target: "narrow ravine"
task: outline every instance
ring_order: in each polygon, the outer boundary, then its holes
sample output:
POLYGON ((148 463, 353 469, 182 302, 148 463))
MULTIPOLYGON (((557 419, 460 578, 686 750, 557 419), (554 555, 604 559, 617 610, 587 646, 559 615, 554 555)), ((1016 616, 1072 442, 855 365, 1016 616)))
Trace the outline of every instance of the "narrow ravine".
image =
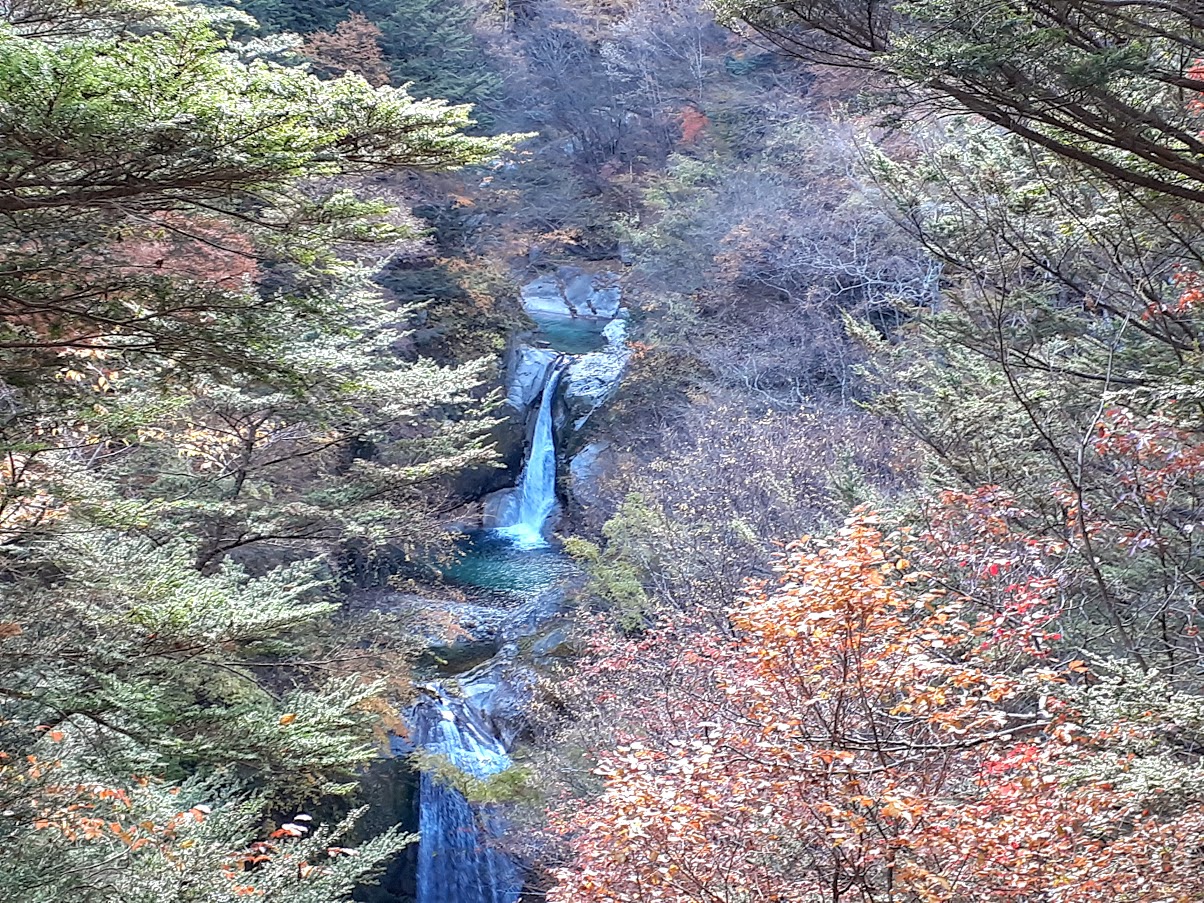
MULTIPOLYGON (((528 286, 529 311, 539 328, 516 341, 508 356, 506 393, 511 414, 529 437, 513 486, 485 498, 482 526, 464 532, 458 560, 444 571, 445 579, 464 590, 478 616, 495 618, 493 657, 468 663, 465 670, 442 669, 444 676, 424 687, 424 696, 409 714, 410 738, 421 753, 478 781, 510 768, 510 748, 519 730, 515 722, 543 650, 555 644, 555 634, 543 634, 562 612, 565 580, 576 571, 553 536, 561 508, 558 479, 562 465, 569 463, 565 451, 594 412, 612 396, 625 369, 628 354, 624 321, 619 314, 617 289, 606 280, 598 290, 611 306, 599 317, 597 301, 582 303, 586 314, 571 305, 569 296, 591 298, 574 270, 568 280, 543 278, 528 286), (557 297, 564 299, 564 311, 550 310, 557 297), (520 657, 519 641, 529 648, 520 657)), ((513 903, 521 897, 523 870, 496 843, 505 826, 498 811, 469 802, 428 760, 419 782, 416 903, 513 903)))

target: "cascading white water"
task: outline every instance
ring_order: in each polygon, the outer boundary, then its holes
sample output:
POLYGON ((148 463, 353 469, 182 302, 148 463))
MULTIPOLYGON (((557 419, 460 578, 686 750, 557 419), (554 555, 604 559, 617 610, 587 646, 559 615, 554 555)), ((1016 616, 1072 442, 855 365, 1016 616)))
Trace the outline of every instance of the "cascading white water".
MULTIPOLYGON (((499 833, 500 824, 486 809, 472 807, 461 794, 424 772, 420 780, 417 879, 417 903, 517 903, 523 885, 517 866, 509 857, 489 844, 492 835, 499 833)), ((499 773, 511 764, 501 743, 479 721, 468 707, 441 694, 418 707, 413 716, 415 740, 422 749, 442 756, 463 773, 479 778, 499 773)))
POLYGON ((556 460, 552 411, 557 387, 564 365, 558 361, 551 369, 543 390, 530 449, 518 482, 503 510, 497 532, 510 539, 521 548, 532 549, 548 545, 543 534, 544 525, 556 506, 556 460))

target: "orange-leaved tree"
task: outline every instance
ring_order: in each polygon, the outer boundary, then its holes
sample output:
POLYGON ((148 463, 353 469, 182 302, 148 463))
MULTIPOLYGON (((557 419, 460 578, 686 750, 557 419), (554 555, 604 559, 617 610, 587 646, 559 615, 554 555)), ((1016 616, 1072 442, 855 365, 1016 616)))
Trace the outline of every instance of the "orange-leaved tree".
POLYGON ((1163 684, 1145 695, 1167 703, 1132 705, 1158 678, 1133 672, 1101 679, 1081 660, 1058 661, 1055 654, 1058 581, 1051 549, 1030 545, 1001 528, 990 501, 946 498, 952 512, 924 535, 883 534, 873 516, 861 512, 830 540, 792 546, 771 582, 754 586, 730 615, 731 633, 671 628, 658 658, 616 653, 626 670, 683 655, 696 679, 661 681, 659 698, 640 735, 604 755, 597 772, 605 782, 596 800, 559 819, 573 853, 549 898, 556 903, 899 901, 1189 900, 1204 892, 1198 846, 1204 814, 1190 777, 1177 772, 1175 800, 1151 794, 1150 776, 1193 766, 1163 739, 1172 709, 1182 731, 1195 731, 1199 705, 1163 684), (969 595, 947 588, 947 572, 972 567, 995 607, 977 605, 969 595), (952 537, 969 523, 986 523, 978 542, 986 557, 971 562, 952 537))
POLYGON ((374 86, 386 85, 389 80, 389 69, 379 42, 382 35, 381 28, 359 12, 351 12, 345 20, 339 23, 333 32, 319 31, 307 36, 302 51, 322 68, 336 75, 351 72, 357 73, 374 86))

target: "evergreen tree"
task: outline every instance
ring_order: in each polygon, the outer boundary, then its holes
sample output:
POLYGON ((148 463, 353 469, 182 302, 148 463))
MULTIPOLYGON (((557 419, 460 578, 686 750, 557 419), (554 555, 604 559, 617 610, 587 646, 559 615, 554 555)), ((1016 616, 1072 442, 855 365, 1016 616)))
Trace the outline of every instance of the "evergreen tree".
POLYGON ((943 109, 974 113, 1032 143, 1094 169, 1133 189, 1150 190, 1193 201, 1204 201, 1204 144, 1186 100, 1204 89, 1200 60, 1204 55, 1204 26, 1194 5, 1139 2, 1118 4, 1105 0, 1058 2, 985 3, 968 17, 964 5, 946 0, 914 3, 873 0, 819 0, 815 2, 726 0, 718 5, 723 18, 763 34, 788 53, 808 59, 867 69, 915 91, 908 100, 943 109))
POLYGON ((1199 270, 1200 211, 1167 197, 1150 196, 1135 204, 1127 190, 1059 157, 1024 147, 989 127, 964 123, 955 134, 906 165, 875 155, 875 173, 904 221, 944 263, 947 282, 938 308, 920 311, 907 340, 877 356, 878 408, 899 419, 931 452, 931 477, 941 487, 995 487, 1017 500, 1026 529, 1039 536, 1073 539, 1067 551, 1074 563, 1064 590, 1075 616, 1063 622, 1068 635, 1097 653, 1104 651, 1177 674, 1197 676, 1201 661, 1195 638, 1204 610, 1194 524, 1201 511, 1200 449, 1200 307, 1193 274, 1199 270))
POLYGON ((337 845, 344 826, 314 827, 303 815, 277 827, 264 820, 346 787, 368 757, 373 681, 307 666, 305 653, 331 612, 329 575, 338 544, 426 532, 415 486, 485 456, 477 440, 485 425, 471 396, 481 369, 399 359, 395 349, 406 315, 384 308, 337 253, 343 243, 405 239, 386 205, 349 192, 346 177, 390 168, 441 169, 488 161, 508 140, 466 137, 470 111, 348 76, 329 81, 275 62, 280 44, 234 39, 253 24, 240 14, 155 1, 35 2, 7 6, 0 34, 0 727, 0 833, 9 849, 0 897, 26 900, 223 901, 251 895, 312 901, 336 899, 407 838, 390 830, 354 856, 337 845), (375 441, 388 449, 375 457, 362 452, 375 441))

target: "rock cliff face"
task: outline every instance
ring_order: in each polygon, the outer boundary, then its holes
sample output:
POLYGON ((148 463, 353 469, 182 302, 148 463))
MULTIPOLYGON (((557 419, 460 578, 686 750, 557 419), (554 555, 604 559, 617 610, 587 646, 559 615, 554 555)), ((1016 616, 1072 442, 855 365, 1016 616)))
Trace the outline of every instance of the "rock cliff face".
MULTIPOLYGON (((456 480, 455 489, 459 495, 469 498, 487 498, 495 494, 500 501, 509 491, 508 487, 522 467, 525 448, 530 434, 530 415, 558 355, 554 350, 521 344, 512 349, 506 359, 506 404, 496 412, 500 420, 491 429, 486 441, 497 449, 499 459, 497 467, 474 468, 461 474, 456 480)), ((496 526, 495 522, 485 526, 496 526)))
POLYGON ((618 274, 607 272, 590 274, 577 267, 563 266, 524 285, 521 290, 520 300, 527 313, 535 317, 546 316, 573 318, 611 319, 618 314, 622 297, 618 274))
POLYGON ((613 396, 618 387, 631 356, 631 350, 626 341, 626 322, 616 318, 602 332, 608 343, 602 350, 583 355, 574 360, 567 369, 564 380, 563 397, 568 419, 568 427, 574 432, 579 431, 594 412, 613 396))
POLYGON ((546 382, 550 369, 558 356, 556 352, 550 349, 537 348, 526 345, 518 345, 510 355, 507 377, 507 402, 518 411, 526 412, 538 398, 546 382))
POLYGON ((513 476, 522 466, 527 430, 525 412, 507 405, 498 410, 499 420, 491 429, 484 442, 496 448, 498 455, 497 464, 465 470, 457 476, 453 484, 453 489, 460 498, 477 499, 499 490, 513 482, 513 476))
POLYGON ((611 450, 609 441, 596 441, 587 444, 570 459, 569 466, 569 491, 572 498, 577 505, 588 508, 599 503, 598 482, 603 473, 613 464, 614 454, 611 450))

